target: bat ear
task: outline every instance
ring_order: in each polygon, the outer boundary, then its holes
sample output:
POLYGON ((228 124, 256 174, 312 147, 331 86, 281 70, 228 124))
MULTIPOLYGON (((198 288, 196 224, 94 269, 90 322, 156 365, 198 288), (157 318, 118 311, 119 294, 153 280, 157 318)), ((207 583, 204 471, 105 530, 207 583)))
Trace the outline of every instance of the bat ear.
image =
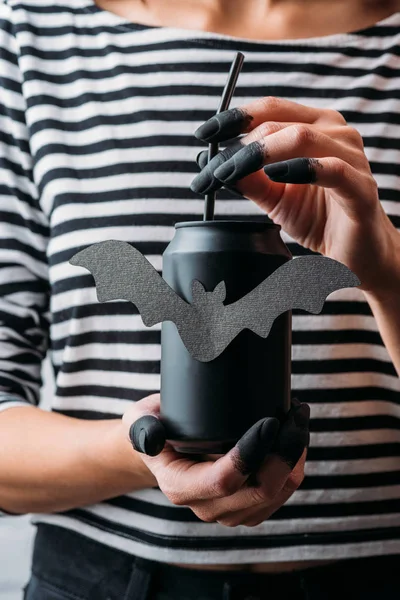
POLYGON ((219 301, 224 302, 226 298, 226 289, 225 282, 221 281, 215 288, 213 292, 214 296, 216 296, 219 301))
POLYGON ((193 280, 192 285, 192 302, 195 303, 203 298, 205 294, 205 289, 203 285, 197 280, 193 280))

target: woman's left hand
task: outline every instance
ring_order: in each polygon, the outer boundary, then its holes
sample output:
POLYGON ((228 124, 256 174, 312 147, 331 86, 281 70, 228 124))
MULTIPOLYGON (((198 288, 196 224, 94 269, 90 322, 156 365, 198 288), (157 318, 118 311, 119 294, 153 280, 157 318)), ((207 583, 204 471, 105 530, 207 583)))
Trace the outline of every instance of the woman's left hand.
POLYGON ((400 268, 393 259, 400 250, 400 236, 385 213, 379 200, 377 183, 373 177, 364 149, 362 137, 357 130, 347 124, 343 116, 335 110, 313 108, 275 97, 266 97, 250 104, 221 113, 211 118, 196 131, 196 137, 204 141, 223 142, 243 133, 247 134, 222 151, 207 164, 204 153, 197 160, 203 168, 190 187, 194 192, 203 194, 226 185, 235 186, 242 195, 254 201, 299 244, 344 263, 360 278, 362 291, 382 293, 400 268))

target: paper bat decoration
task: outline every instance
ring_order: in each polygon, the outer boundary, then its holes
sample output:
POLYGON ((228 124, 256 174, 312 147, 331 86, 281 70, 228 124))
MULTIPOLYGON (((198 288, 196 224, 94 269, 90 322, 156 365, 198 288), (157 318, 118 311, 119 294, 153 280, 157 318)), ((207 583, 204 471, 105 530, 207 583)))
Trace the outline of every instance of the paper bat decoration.
POLYGON ((279 315, 293 308, 302 309, 314 314, 320 313, 328 295, 336 290, 360 285, 358 278, 344 265, 332 259, 320 256, 308 256, 296 258, 285 263, 245 296, 233 303, 225 305, 226 289, 223 280, 211 291, 206 291, 200 281, 192 280, 192 303, 186 302, 172 289, 143 255, 130 244, 122 241, 110 240, 92 245, 73 256, 69 264, 87 268, 94 277, 98 301, 103 302, 113 300, 126 300, 135 304, 141 315, 144 325, 149 327, 164 321, 172 321, 176 326, 183 343, 192 357, 202 362, 208 362, 218 357, 235 337, 244 329, 249 329, 263 338, 267 337, 274 321, 279 315))

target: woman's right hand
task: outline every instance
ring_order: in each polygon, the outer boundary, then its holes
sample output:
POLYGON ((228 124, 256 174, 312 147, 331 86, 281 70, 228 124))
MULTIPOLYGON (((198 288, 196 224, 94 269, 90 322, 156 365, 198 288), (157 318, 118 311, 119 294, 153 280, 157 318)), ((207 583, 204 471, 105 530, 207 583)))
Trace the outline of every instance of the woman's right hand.
POLYGON ((148 456, 149 439, 145 439, 146 431, 162 437, 162 424, 159 419, 160 407, 160 395, 154 395, 137 402, 123 415, 123 422, 126 432, 148 469, 152 472, 162 492, 174 505, 190 507, 201 521, 214 522, 231 527, 240 525, 255 526, 264 521, 286 502, 299 486, 304 478, 304 466, 309 438, 309 406, 294 400, 285 422, 279 427, 278 419, 266 418, 261 420, 251 427, 228 453, 215 460, 195 461, 188 456, 177 452, 167 442, 162 449, 163 440, 156 456, 148 456))

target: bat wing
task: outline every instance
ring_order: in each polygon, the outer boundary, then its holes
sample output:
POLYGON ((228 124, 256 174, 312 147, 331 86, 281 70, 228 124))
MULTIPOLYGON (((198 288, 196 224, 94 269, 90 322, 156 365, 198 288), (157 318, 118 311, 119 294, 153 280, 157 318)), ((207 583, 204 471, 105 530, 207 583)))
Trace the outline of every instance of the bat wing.
POLYGON ((87 268, 94 277, 96 287, 97 297, 100 302, 112 300, 126 300, 135 304, 141 315, 144 324, 149 327, 164 321, 172 321, 178 324, 188 318, 192 310, 191 305, 187 303, 175 293, 146 258, 135 248, 125 241, 110 240, 94 244, 75 254, 69 262, 73 265, 87 268))
POLYGON ((343 264, 330 258, 319 256, 304 256, 286 262, 249 293, 238 301, 226 307, 226 319, 228 323, 240 324, 242 329, 246 328, 251 330, 262 337, 267 337, 274 321, 281 314, 292 309, 302 309, 310 313, 319 314, 322 310, 325 300, 332 292, 343 288, 355 287, 361 284, 358 278, 343 264))

